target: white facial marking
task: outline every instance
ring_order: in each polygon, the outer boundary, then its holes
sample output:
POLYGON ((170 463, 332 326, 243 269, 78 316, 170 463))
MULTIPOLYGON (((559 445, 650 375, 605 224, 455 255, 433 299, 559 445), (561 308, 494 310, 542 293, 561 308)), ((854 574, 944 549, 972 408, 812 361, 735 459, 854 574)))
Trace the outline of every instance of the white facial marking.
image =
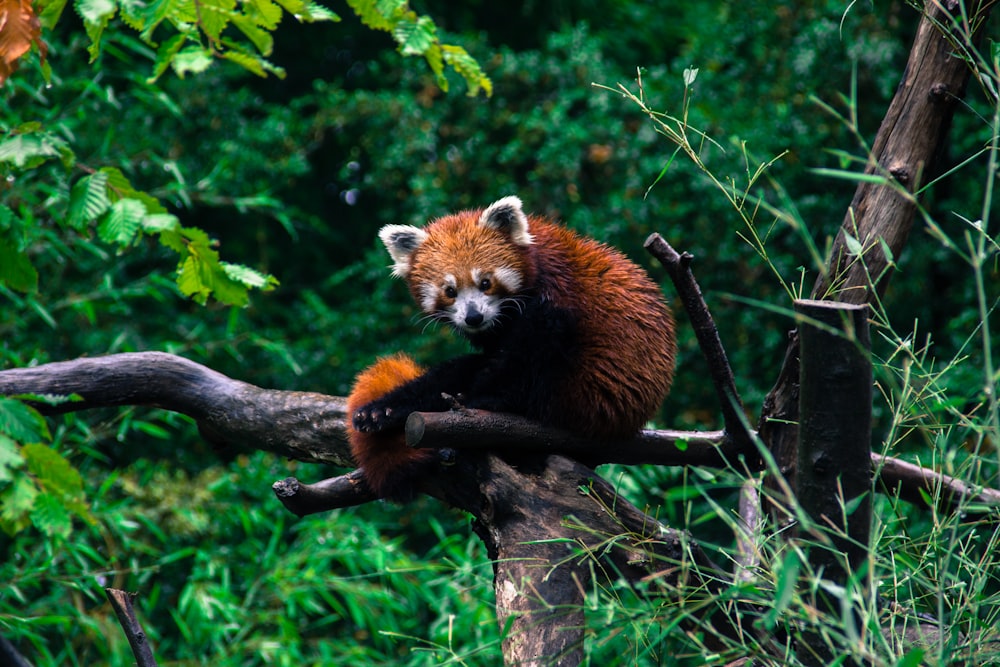
POLYGON ((519 292, 521 288, 523 280, 522 274, 515 269, 507 268, 498 268, 493 273, 493 279, 497 281, 508 293, 515 294, 519 292))
POLYGON ((497 297, 485 294, 476 287, 469 287, 459 291, 450 313, 452 323, 457 329, 470 333, 481 332, 491 327, 500 311, 500 301, 497 297))
POLYGON ((434 311, 436 307, 439 292, 439 288, 432 283, 424 283, 419 288, 419 303, 424 312, 430 313, 434 311))

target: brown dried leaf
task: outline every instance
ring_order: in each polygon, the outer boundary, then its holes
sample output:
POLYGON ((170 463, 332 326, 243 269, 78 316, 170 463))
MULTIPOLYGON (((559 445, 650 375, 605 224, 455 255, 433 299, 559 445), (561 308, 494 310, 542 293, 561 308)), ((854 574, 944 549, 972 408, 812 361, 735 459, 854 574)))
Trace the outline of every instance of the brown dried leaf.
POLYGON ((41 39, 41 29, 40 22, 29 0, 0 0, 0 86, 4 83, 17 66, 17 61, 30 50, 32 43, 37 44, 43 62, 47 52, 47 46, 41 39))

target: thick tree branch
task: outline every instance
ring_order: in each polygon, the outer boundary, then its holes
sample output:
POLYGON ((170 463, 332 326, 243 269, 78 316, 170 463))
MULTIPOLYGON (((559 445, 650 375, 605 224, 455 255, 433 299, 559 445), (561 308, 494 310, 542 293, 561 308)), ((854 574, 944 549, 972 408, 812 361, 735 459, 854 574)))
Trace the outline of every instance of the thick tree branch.
MULTIPOLYGON (((499 627, 510 629, 503 642, 506 662, 519 665, 576 665, 581 662, 584 636, 583 604, 585 592, 591 589, 595 573, 613 581, 622 578, 631 582, 653 577, 666 595, 684 585, 718 591, 730 581, 686 534, 665 527, 620 497, 614 488, 582 464, 560 456, 549 456, 523 472, 494 455, 486 455, 476 466, 481 494, 472 505, 463 507, 477 518, 478 531, 494 560, 499 627), (687 575, 695 580, 681 581, 687 575)), ((736 629, 728 615, 719 612, 708 617, 700 629, 715 637, 735 635, 736 629)), ((466 478, 465 471, 459 469, 451 477, 466 478)))
MULTIPOLYGON (((271 452, 294 459, 352 466, 346 442, 344 398, 313 393, 262 389, 230 378, 191 361, 170 354, 151 352, 113 355, 0 371, 0 395, 44 394, 61 396, 77 393, 85 399, 53 406, 38 404, 42 413, 53 414, 114 405, 151 405, 187 414, 198 421, 199 428, 219 442, 271 452)), ((722 431, 701 432, 646 430, 628 442, 595 444, 586 442, 569 433, 540 426, 520 417, 472 410, 413 414, 407 424, 408 436, 418 446, 473 451, 481 449, 537 454, 582 453, 594 464, 607 463, 677 465, 722 467, 736 464, 736 448, 722 431)), ((987 506, 1000 503, 1000 489, 973 489, 956 479, 896 459, 874 455, 873 464, 883 487, 914 503, 924 504, 920 491, 946 488, 953 507, 970 503, 987 506)), ((360 482, 363 473, 353 472, 332 481, 309 484, 277 482, 276 491, 292 512, 300 515, 351 506, 376 498, 360 482)))
POLYGON ((202 433, 207 439, 267 451, 298 460, 352 466, 345 430, 345 402, 343 398, 314 393, 263 389, 234 379, 178 356, 157 352, 140 352, 51 363, 36 367, 0 371, 0 395, 33 394, 66 396, 76 394, 84 400, 53 405, 36 405, 44 415, 108 406, 141 405, 158 407, 188 415, 196 420, 202 433))
POLYGON ((916 195, 929 180, 949 129, 955 109, 966 91, 973 67, 962 55, 977 50, 994 0, 967 3, 976 31, 970 32, 970 26, 955 25, 958 3, 929 0, 926 4, 900 85, 891 102, 874 141, 865 174, 883 175, 890 183, 863 182, 859 185, 832 247, 829 264, 814 285, 811 297, 857 304, 873 303, 874 294, 884 294, 892 273, 892 266, 881 245, 882 240, 897 258, 905 246, 917 213, 916 195), (848 235, 859 242, 864 251, 859 258, 850 249, 848 235))
POLYGON ((409 446, 438 449, 449 448, 466 451, 497 450, 512 453, 552 454, 561 453, 586 462, 593 466, 607 463, 676 465, 722 467, 736 464, 739 451, 724 431, 707 431, 644 430, 633 439, 611 442, 587 440, 567 431, 542 425, 521 416, 467 409, 438 413, 411 413, 406 424, 406 438, 409 446))

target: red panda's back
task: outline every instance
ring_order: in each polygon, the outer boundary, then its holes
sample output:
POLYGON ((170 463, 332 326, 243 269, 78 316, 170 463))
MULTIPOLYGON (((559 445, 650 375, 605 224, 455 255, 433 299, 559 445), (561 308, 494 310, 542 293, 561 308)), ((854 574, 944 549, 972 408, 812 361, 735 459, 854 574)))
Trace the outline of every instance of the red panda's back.
POLYGON ((542 296, 556 305, 568 308, 578 315, 579 358, 572 373, 555 397, 552 412, 553 421, 569 429, 596 437, 626 437, 636 432, 657 412, 672 382, 676 349, 673 318, 659 288, 642 269, 615 249, 538 218, 532 218, 531 228, 537 260, 538 281, 544 292, 542 296))

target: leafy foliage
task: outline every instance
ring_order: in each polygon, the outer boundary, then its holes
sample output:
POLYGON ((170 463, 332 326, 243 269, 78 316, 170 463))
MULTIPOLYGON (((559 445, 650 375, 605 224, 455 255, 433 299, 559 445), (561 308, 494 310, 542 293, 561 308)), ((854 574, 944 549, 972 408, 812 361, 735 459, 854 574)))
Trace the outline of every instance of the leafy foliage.
POLYGON ((482 88, 487 96, 492 95, 492 82, 482 71, 477 62, 460 46, 440 43, 434 21, 429 16, 419 16, 409 8, 408 0, 348 0, 348 4, 368 27, 390 33, 398 45, 399 52, 404 55, 423 55, 430 66, 441 89, 447 91, 449 86, 444 67, 449 66, 465 80, 469 96, 475 97, 482 88))
MULTIPOLYGON (((222 262, 209 237, 199 229, 182 227, 177 217, 169 213, 155 197, 136 189, 118 168, 105 167, 79 178, 65 197, 65 214, 59 217, 60 225, 81 232, 95 226, 99 238, 104 242, 124 249, 138 242, 144 233, 157 236, 161 244, 179 253, 178 286, 182 293, 203 304, 210 295, 224 303, 241 306, 247 305, 249 288, 271 289, 278 283, 275 278, 245 267, 222 262)), ((9 180, 16 178, 15 174, 36 169, 49 160, 57 158, 66 169, 76 167, 76 157, 65 141, 33 122, 13 129, 0 144, 0 161, 9 180)), ((21 217, 8 207, 2 206, 0 216, 5 223, 0 229, 0 253, 10 260, 0 265, 0 283, 23 292, 31 291, 37 287, 37 272, 26 252, 40 232, 31 219, 21 217)))
POLYGON ((12 536, 31 525, 49 537, 66 539, 71 531, 72 514, 87 521, 93 521, 85 499, 83 481, 78 471, 70 462, 47 443, 51 438, 47 424, 38 412, 15 398, 0 397, 0 500, 3 508, 0 512, 0 529, 12 536))

